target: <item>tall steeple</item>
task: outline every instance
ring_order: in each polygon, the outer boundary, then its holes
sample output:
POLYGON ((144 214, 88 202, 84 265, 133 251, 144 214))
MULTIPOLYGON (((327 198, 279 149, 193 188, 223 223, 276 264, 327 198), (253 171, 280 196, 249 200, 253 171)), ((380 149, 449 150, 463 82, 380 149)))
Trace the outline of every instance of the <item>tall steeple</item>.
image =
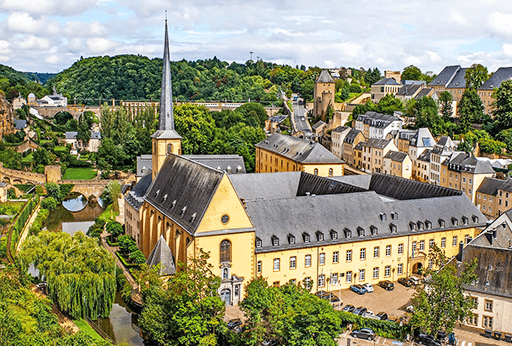
POLYGON ((172 153, 177 155, 181 154, 181 141, 182 137, 175 131, 174 124, 174 119, 172 97, 172 90, 169 47, 168 34, 167 17, 165 20, 165 33, 161 90, 160 108, 159 117, 159 125, 157 130, 152 136, 153 147, 152 154, 153 166, 152 171, 154 179, 168 154, 172 153))

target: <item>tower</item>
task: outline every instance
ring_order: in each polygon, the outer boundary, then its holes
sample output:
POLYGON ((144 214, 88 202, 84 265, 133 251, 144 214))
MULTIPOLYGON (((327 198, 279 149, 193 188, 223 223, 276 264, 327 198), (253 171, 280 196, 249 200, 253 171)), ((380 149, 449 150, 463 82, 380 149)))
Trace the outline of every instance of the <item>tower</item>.
POLYGON ((182 137, 174 130, 174 120, 172 98, 172 91, 168 35, 167 18, 165 21, 165 33, 164 46, 163 65, 161 89, 160 109, 159 116, 159 125, 157 130, 152 136, 152 175, 154 180, 168 154, 172 153, 179 155, 181 154, 181 141, 182 137))

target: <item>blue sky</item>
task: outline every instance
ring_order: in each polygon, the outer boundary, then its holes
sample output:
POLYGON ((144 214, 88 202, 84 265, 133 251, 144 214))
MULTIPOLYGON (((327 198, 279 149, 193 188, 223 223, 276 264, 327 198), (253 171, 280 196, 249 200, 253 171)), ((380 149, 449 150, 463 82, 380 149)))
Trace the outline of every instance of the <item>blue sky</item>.
POLYGON ((466 67, 479 62, 493 71, 502 66, 512 66, 512 2, 499 0, 462 1, 438 0, 421 1, 369 0, 341 1, 263 0, 114 0, 0 0, 0 63, 23 71, 58 72, 70 66, 81 57, 127 54, 141 54, 151 58, 162 56, 164 17, 167 8, 172 60, 189 60, 206 59, 215 56, 222 60, 244 62, 250 58, 250 52, 266 61, 296 65, 328 67, 377 67, 382 71, 387 69, 401 70, 412 63, 423 70, 438 73, 446 65, 459 64, 466 67))

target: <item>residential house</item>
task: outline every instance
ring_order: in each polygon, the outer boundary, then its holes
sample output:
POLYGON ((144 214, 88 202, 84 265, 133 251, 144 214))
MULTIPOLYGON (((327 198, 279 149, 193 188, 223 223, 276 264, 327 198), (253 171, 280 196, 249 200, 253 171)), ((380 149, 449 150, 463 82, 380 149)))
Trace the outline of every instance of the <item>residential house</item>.
POLYGON ((392 115, 384 114, 370 111, 363 114, 359 115, 355 121, 355 129, 360 130, 367 139, 373 138, 380 139, 384 139, 391 132, 397 130, 401 130, 403 125, 403 120, 396 115, 390 116, 392 115))
POLYGON ((457 103, 461 100, 463 94, 466 88, 465 77, 465 73, 468 68, 463 68, 459 65, 453 65, 451 66, 446 66, 436 77, 433 81, 428 84, 428 87, 432 88, 439 93, 445 91, 449 91, 452 95, 454 99, 457 103))
POLYGON ((357 144, 365 140, 365 138, 362 132, 358 130, 351 128, 350 130, 343 140, 343 160, 352 166, 357 167, 356 159, 357 159, 354 153, 354 149, 357 144))
POLYGON ((412 162, 408 154, 398 151, 389 150, 385 155, 383 159, 383 165, 384 173, 408 179, 412 179, 412 162))
POLYGON ((383 165, 383 158, 390 150, 397 151, 397 148, 391 140, 370 138, 372 139, 358 143, 354 148, 354 156, 356 156, 356 168, 360 169, 368 173, 380 173, 384 172, 383 165))
POLYGON ((477 190, 476 206, 480 209, 483 214, 490 219, 498 218, 505 210, 512 208, 512 179, 509 178, 505 179, 501 179, 485 177, 477 190))
POLYGON ((394 95, 398 92, 401 87, 401 83, 394 78, 388 77, 390 78, 384 78, 380 80, 371 86, 371 98, 374 103, 377 103, 388 94, 394 95))
POLYGON ((412 174, 413 179, 424 182, 430 182, 430 175, 431 159, 432 149, 424 149, 414 162, 415 164, 413 170, 413 176, 412 174))
POLYGON ((432 150, 431 156, 430 167, 430 183, 435 185, 439 185, 441 181, 441 164, 456 150, 457 146, 452 140, 449 136, 441 136, 438 142, 437 142, 432 150))
POLYGON ((493 104, 494 100, 492 96, 495 89, 500 87, 503 81, 512 79, 512 67, 501 67, 494 72, 490 78, 476 91, 478 95, 482 101, 484 108, 484 112, 490 115, 493 110, 492 102, 493 104))
POLYGON ((331 131, 331 152, 336 156, 339 158, 343 159, 343 143, 345 138, 348 134, 350 132, 351 128, 346 126, 339 126, 337 127, 331 131))

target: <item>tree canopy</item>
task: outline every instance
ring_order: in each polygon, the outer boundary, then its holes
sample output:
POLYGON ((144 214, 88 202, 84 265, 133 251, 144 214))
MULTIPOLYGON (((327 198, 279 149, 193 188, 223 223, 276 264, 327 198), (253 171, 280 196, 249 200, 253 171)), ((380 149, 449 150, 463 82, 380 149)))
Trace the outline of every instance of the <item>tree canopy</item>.
POLYGON ((465 74, 466 88, 474 90, 478 89, 489 77, 488 73, 487 68, 479 64, 474 64, 466 70, 465 74))

